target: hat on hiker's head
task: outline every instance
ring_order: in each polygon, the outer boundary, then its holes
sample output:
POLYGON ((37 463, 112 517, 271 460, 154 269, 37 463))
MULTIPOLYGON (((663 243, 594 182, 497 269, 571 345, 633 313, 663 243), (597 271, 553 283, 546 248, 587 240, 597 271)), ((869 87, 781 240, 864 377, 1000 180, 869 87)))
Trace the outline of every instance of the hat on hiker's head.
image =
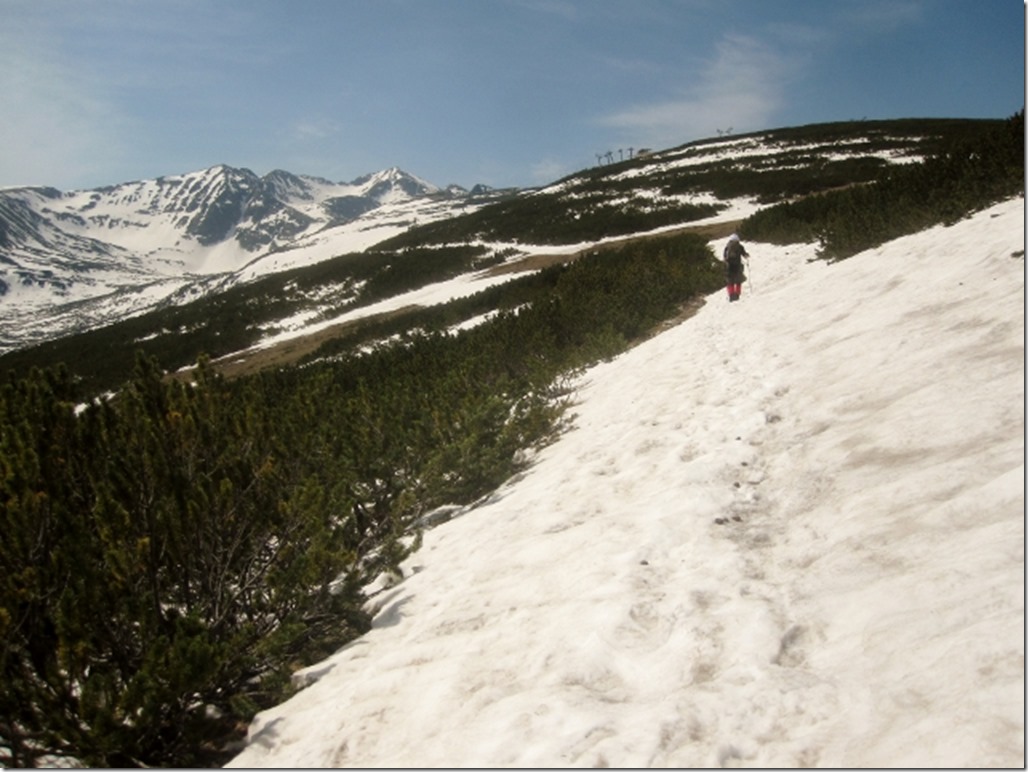
POLYGON ((738 241, 740 240, 738 235, 734 233, 729 237, 729 241, 738 241))

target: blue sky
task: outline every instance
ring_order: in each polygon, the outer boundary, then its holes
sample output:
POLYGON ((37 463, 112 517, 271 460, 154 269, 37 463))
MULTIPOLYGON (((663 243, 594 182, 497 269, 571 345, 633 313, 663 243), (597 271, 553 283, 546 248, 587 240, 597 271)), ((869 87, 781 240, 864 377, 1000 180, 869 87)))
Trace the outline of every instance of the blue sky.
POLYGON ((276 168, 343 181, 395 165, 439 185, 533 186, 595 164, 598 153, 647 147, 659 149, 706 137, 825 121, 906 117, 1007 117, 1023 107, 1025 86, 1024 2, 1015 0, 0 0, 0 186, 31 184, 73 190, 185 172, 223 163, 264 174, 276 168))

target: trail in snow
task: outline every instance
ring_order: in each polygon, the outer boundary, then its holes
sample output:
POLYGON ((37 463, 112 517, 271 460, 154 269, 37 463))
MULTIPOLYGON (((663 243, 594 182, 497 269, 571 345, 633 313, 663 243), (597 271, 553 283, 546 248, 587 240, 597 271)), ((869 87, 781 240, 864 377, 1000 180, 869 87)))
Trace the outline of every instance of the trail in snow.
POLYGON ((753 277, 739 304, 714 294, 694 318, 581 377, 573 429, 540 454, 532 468, 478 507, 426 534, 424 547, 407 562, 405 581, 375 598, 379 608, 372 632, 303 674, 313 685, 254 720, 247 748, 231 766, 1018 766, 1024 763, 1024 409, 1024 203, 1018 198, 954 226, 907 237, 836 265, 809 262, 814 248, 749 245, 753 277))

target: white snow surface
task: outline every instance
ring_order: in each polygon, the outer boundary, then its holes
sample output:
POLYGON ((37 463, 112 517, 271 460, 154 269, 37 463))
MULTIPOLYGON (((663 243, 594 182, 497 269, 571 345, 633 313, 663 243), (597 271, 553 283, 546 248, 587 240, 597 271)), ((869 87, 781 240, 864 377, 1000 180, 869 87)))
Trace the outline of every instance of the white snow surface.
POLYGON ((1019 197, 954 225, 911 235, 839 263, 811 262, 815 247, 750 244, 752 278, 738 304, 717 292, 694 317, 579 377, 571 428, 537 455, 532 466, 485 501, 425 533, 424 546, 404 564, 405 579, 371 599, 377 611, 371 632, 298 676, 310 686, 253 721, 247 746, 230 767, 740 766, 745 767, 1024 767, 1024 202, 1019 197))

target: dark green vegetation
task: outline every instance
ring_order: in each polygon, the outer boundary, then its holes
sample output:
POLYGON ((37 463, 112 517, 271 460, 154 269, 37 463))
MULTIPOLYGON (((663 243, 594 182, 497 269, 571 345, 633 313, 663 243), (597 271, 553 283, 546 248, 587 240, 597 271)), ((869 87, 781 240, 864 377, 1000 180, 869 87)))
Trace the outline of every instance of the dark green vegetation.
POLYGON ((516 241, 541 244, 567 244, 641 232, 672 224, 683 224, 716 214, 723 206, 677 202, 673 197, 710 193, 720 199, 747 197, 770 203, 878 179, 890 165, 877 155, 887 152, 916 157, 934 155, 955 141, 975 141, 984 127, 997 123, 988 121, 913 119, 822 124, 732 137, 735 142, 746 144, 748 140, 778 147, 773 151, 724 156, 722 140, 704 140, 651 156, 640 157, 580 172, 561 181, 561 190, 520 196, 460 217, 421 227, 382 244, 383 249, 430 243, 457 243, 478 239, 490 241, 516 241), (665 162, 691 161, 688 167, 665 167, 665 162), (845 157, 828 157, 837 148, 845 157))
POLYGON ((820 242, 820 256, 830 259, 842 259, 895 238, 939 224, 952 224, 972 212, 1024 191, 1024 110, 1004 122, 989 125, 951 139, 923 163, 891 168, 867 185, 856 186, 767 208, 747 219, 739 231, 748 239, 775 243, 820 242))
POLYGON ((611 189, 591 189, 587 186, 575 186, 563 192, 537 192, 523 195, 482 209, 476 212, 418 228, 380 244, 381 248, 403 248, 422 243, 444 244, 476 239, 543 244, 570 244, 635 233, 669 225, 685 223, 714 215, 722 208, 711 204, 682 203, 637 194, 629 189, 620 197, 611 189))
POLYGON ((617 354, 678 313, 690 300, 720 287, 723 273, 702 237, 685 235, 640 239, 528 275, 462 300, 365 323, 323 344, 301 365, 228 380, 203 363, 193 385, 166 378, 166 371, 249 346, 274 322, 306 309, 330 314, 493 264, 502 257, 475 241, 570 243, 689 222, 714 210, 665 198, 702 191, 756 197, 770 205, 741 226, 747 238, 789 242, 820 238, 827 257, 843 257, 861 238, 882 241, 936 222, 949 222, 1021 189, 1023 178, 1023 113, 1007 121, 906 121, 815 126, 764 133, 784 152, 716 158, 713 143, 694 143, 654 156, 589 170, 563 180, 562 191, 519 195, 454 220, 422 226, 370 253, 344 256, 0 359, 8 376, 0 392, 0 680, 0 764, 18 767, 68 759, 94 766, 217 764, 228 757, 224 742, 238 737, 253 713, 289 695, 289 673, 362 634, 369 624, 363 587, 417 548, 425 515, 442 504, 472 504, 521 469, 525 452, 550 440, 561 423, 564 378, 576 369, 617 354), (934 155, 924 164, 894 169, 869 154, 884 151, 934 155), (490 312, 491 320, 454 335, 447 328, 490 312), (830 147, 859 144, 862 154, 828 158, 830 147), (694 162, 676 170, 664 163, 683 158, 694 162), (844 230, 847 211, 861 226, 844 230))
POLYGON ((227 758, 219 750, 257 710, 287 697, 290 671, 320 658, 368 629, 362 586, 387 568, 393 568, 417 545, 420 518, 439 504, 469 504, 517 472, 519 452, 548 440, 562 409, 557 387, 563 375, 589 362, 611 356, 720 282, 720 271, 702 238, 681 236, 607 252, 515 282, 504 302, 521 306, 462 333, 422 332, 372 352, 227 381, 201 366, 195 386, 165 379, 155 362, 140 356, 131 381, 111 400, 96 400, 77 412, 78 386, 64 367, 6 383, 0 395, 0 487, 5 537, 0 547, 0 763, 33 766, 52 753, 96 766, 212 764, 227 758))
POLYGON ((363 254, 348 254, 304 268, 274 274, 183 305, 174 305, 121 321, 108 327, 63 338, 0 356, 0 372, 27 373, 33 366, 44 367, 63 362, 82 382, 83 389, 90 395, 117 388, 131 373, 137 352, 158 358, 170 372, 195 363, 202 354, 214 358, 251 347, 274 326, 274 321, 313 308, 327 314, 367 305, 388 296, 495 264, 481 247, 460 246, 443 249, 410 249, 401 253, 379 251, 363 254))

